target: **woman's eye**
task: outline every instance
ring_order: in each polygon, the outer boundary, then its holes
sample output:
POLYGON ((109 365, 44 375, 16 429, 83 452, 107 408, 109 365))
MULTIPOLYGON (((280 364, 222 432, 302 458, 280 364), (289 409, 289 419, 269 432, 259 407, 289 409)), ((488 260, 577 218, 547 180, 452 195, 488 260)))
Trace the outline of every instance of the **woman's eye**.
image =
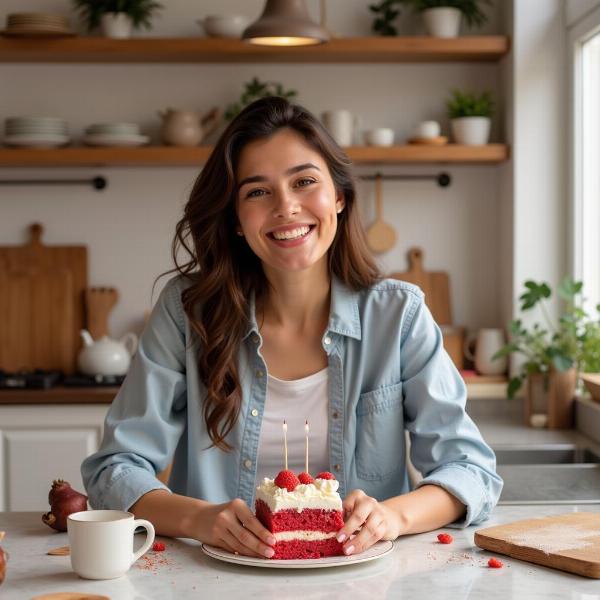
POLYGON ((312 179, 308 178, 303 178, 296 183, 301 184, 300 187, 305 187, 307 186, 303 184, 305 183, 310 184, 316 182, 312 179))
POLYGON ((256 197, 262 194, 259 194, 265 190, 259 189, 255 189, 253 190, 249 191, 246 197, 256 197))

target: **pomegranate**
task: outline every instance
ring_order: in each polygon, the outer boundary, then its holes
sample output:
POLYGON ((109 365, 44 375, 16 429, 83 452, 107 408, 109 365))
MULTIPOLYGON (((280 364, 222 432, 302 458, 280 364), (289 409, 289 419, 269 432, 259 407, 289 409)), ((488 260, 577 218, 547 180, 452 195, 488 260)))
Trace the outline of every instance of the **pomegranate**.
MULTIPOLYGON (((6 570, 6 565, 8 557, 7 553, 0 547, 0 585, 4 581, 6 570)), ((0 531, 0 542, 3 538, 5 534, 4 531, 0 531)))
POLYGON ((42 521, 49 526, 58 531, 67 531, 67 517, 73 513, 87 510, 87 497, 73 489, 68 482, 59 479, 53 481, 48 498, 51 511, 42 515, 42 521))

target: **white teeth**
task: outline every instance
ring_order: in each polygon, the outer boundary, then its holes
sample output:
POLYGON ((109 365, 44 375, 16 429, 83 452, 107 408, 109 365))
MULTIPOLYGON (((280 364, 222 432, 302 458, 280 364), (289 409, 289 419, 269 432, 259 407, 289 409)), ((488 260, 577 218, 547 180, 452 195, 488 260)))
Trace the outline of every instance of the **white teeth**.
POLYGON ((298 228, 292 230, 277 232, 273 232, 273 238, 280 240, 291 240, 299 238, 305 235, 310 231, 310 227, 306 226, 298 228))

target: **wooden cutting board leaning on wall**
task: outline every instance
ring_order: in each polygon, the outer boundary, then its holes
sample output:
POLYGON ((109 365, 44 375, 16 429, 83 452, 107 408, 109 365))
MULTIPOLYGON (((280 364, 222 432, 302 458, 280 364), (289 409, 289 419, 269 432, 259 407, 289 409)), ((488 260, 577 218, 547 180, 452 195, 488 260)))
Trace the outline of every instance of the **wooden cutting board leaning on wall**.
POLYGON ((43 226, 35 224, 30 226, 30 241, 23 246, 0 246, 0 369, 11 372, 27 369, 61 370, 67 374, 76 370, 76 357, 81 345, 79 332, 84 326, 84 312, 83 293, 87 285, 87 248, 83 246, 47 246, 42 243, 43 226))
POLYGON ((588 513, 580 512, 520 521, 494 527, 482 529, 475 532, 475 544, 482 548, 523 560, 593 578, 600 578, 600 513, 588 513))
POLYGON ((438 325, 452 325, 449 285, 449 278, 447 272, 430 272, 425 270, 424 265, 424 253, 422 249, 418 247, 414 247, 408 250, 408 263, 409 267, 407 271, 391 273, 389 277, 406 281, 419 286, 425 295, 425 301, 433 316, 438 325))

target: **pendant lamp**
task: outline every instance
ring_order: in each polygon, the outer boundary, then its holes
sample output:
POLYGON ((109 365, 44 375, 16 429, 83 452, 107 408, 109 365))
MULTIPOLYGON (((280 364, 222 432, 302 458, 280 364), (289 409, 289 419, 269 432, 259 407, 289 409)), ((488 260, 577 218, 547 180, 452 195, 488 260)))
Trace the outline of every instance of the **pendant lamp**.
POLYGON ((330 39, 327 31, 310 19, 305 0, 267 0, 262 15, 258 20, 247 27, 242 36, 243 40, 258 45, 281 46, 293 46, 312 45, 324 43, 330 39))

